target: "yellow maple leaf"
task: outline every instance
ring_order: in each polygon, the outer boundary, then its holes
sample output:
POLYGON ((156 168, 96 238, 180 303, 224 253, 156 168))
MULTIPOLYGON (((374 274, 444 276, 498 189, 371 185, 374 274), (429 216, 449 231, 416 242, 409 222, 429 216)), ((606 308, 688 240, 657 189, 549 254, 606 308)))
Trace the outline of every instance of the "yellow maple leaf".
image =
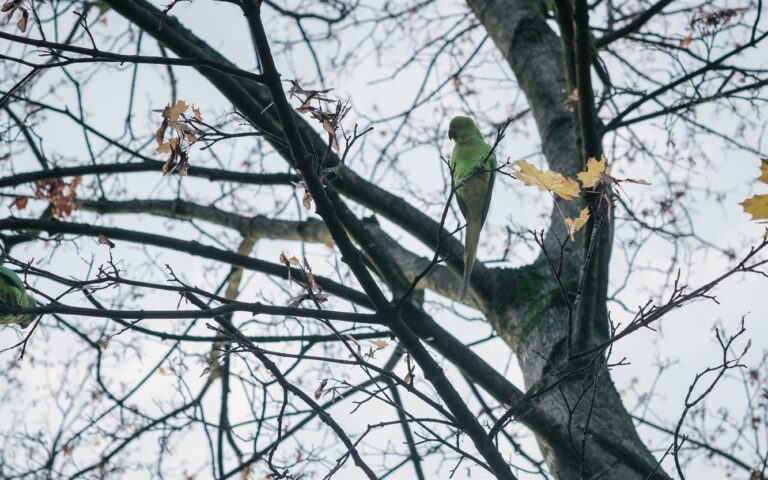
POLYGON ((594 157, 587 158, 587 170, 577 174, 577 178, 582 182, 584 188, 594 188, 601 179, 601 174, 608 173, 606 170, 606 159, 603 155, 599 161, 594 157))
POLYGON ((745 212, 751 214, 752 216, 751 220, 768 220, 768 194, 762 194, 760 195, 754 195, 750 198, 740 203, 742 206, 745 212))
POLYGON ((570 237, 573 242, 574 240, 574 234, 585 226, 589 218, 589 212, 587 207, 584 207, 577 218, 565 218, 564 220, 570 237))
POLYGON ((533 165, 523 160, 519 160, 514 163, 520 169, 513 172, 515 177, 527 185, 536 186, 543 191, 551 191, 567 201, 579 196, 579 188, 578 184, 574 179, 566 177, 557 172, 549 171, 542 171, 538 169, 533 165))
POLYGON ((757 179, 762 182, 768 184, 768 158, 762 158, 761 161, 761 167, 760 165, 761 175, 757 179))
POLYGON ((188 107, 183 100, 178 100, 174 106, 169 105, 165 107, 163 111, 162 116, 167 119, 171 122, 177 122, 180 115, 186 111, 188 107))

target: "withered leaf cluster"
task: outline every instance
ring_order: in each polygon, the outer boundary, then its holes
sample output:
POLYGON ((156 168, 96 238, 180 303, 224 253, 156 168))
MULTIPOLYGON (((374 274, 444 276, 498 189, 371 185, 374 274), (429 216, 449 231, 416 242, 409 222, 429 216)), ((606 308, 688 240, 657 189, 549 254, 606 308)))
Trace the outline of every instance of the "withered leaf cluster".
MULTIPOLYGON (((197 137, 190 126, 185 113, 190 107, 182 100, 178 100, 173 106, 167 105, 161 112, 163 119, 161 125, 155 133, 155 139, 158 145, 156 152, 160 154, 167 152, 168 156, 162 168, 163 176, 173 173, 184 176, 188 174, 189 164, 188 152, 191 145, 197 141, 197 137), (173 129, 170 137, 166 142, 165 138, 169 126, 173 129)), ((202 121, 202 117, 198 108, 193 106, 192 111, 196 120, 202 121)))
POLYGON ((712 31, 721 26, 727 24, 735 17, 746 10, 746 8, 727 8, 708 12, 703 9, 695 16, 691 19, 690 26, 692 30, 698 30, 705 34, 711 33, 712 31))
MULTIPOLYGON (((303 178, 296 182, 292 181, 291 183, 294 187, 298 188, 303 189, 304 192, 302 196, 302 204, 307 211, 311 211, 312 201, 312 196, 306 183, 303 178)), ((301 177, 301 172, 297 170, 297 171, 301 177)))
POLYGON ((71 182, 66 182, 60 178, 44 180, 39 181, 36 187, 35 198, 44 200, 49 202, 51 206, 51 212, 54 217, 60 219, 66 218, 75 210, 79 208, 79 204, 76 197, 76 191, 81 181, 81 176, 76 176, 71 182))
POLYGON ((303 89, 296 80, 289 80, 291 87, 288 93, 289 97, 295 97, 301 101, 301 105, 295 109, 296 111, 303 114, 308 113, 312 117, 322 124, 322 128, 329 136, 329 143, 332 148, 337 151, 339 150, 339 145, 337 137, 337 131, 340 127, 342 121, 352 108, 349 104, 349 100, 343 101, 339 99, 332 99, 323 95, 334 89, 314 90, 303 89))
POLYGON ((311 300, 317 304, 328 302, 329 295, 322 292, 322 287, 317 283, 313 274, 312 269, 305 256, 303 263, 294 255, 290 257, 281 252, 279 257, 279 261, 288 268, 288 274, 289 280, 293 280, 291 273, 291 267, 298 267, 303 278, 303 285, 305 292, 290 299, 288 307, 296 307, 306 300, 311 300))
MULTIPOLYGON (((27 24, 29 17, 29 10, 22 5, 22 0, 7 0, 0 8, 0 12, 7 13, 6 19, 6 23, 10 23, 11 19, 18 10, 20 16, 16 24, 18 29, 22 32, 26 32, 27 24)), ((40 3, 44 3, 41 0, 40 3)))

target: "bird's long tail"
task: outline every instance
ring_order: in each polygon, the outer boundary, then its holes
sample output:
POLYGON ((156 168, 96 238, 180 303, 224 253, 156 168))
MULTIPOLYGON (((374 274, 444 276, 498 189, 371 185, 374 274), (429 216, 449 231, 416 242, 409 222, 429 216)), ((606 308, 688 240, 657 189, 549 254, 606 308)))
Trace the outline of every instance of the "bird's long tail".
POLYGON ((460 301, 465 298, 468 288, 470 279, 476 256, 480 235, 482 228, 482 221, 478 220, 468 221, 466 228, 465 245, 464 260, 465 262, 462 288, 460 296, 460 301))

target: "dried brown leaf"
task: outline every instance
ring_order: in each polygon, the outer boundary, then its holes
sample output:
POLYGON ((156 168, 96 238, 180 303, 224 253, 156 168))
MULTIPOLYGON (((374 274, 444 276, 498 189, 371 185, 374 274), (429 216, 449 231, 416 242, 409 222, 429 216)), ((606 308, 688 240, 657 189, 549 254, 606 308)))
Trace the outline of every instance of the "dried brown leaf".
POLYGON ((25 208, 27 206, 28 202, 28 197, 26 196, 19 196, 14 199, 13 204, 17 209, 21 210, 25 208))
POLYGON ((34 198, 44 199, 50 203, 53 216, 60 219, 66 217, 79 207, 79 203, 76 198, 76 191, 81 181, 81 177, 78 176, 73 178, 69 183, 60 178, 38 181, 34 198))
POLYGON ((309 97, 303 100, 301 105, 295 109, 298 112, 303 114, 304 113, 316 110, 316 108, 311 106, 310 102, 311 98, 312 97, 309 97))
POLYGON ((741 355, 742 356, 744 356, 748 351, 751 347, 752 343, 752 340, 753 339, 749 338, 741 355))
POLYGON ((173 160, 173 156, 170 156, 163 165, 161 171, 162 171, 162 175, 165 176, 169 174, 172 170, 174 165, 173 160))
POLYGON ((167 119, 171 122, 177 122, 180 116, 186 111, 188 107, 183 100, 178 100, 175 105, 171 106, 169 105, 165 107, 162 113, 162 116, 167 119))
POLYGON ((309 271, 307 271, 306 274, 307 279, 307 283, 309 286, 313 291, 318 289, 318 285, 317 284, 313 274, 309 271))
POLYGON ((333 90, 332 88, 325 89, 321 90, 310 90, 302 88, 296 80, 290 79, 286 81, 291 82, 291 87, 288 93, 291 96, 295 96, 302 95, 306 97, 315 97, 321 101, 330 101, 330 99, 324 97, 321 95, 329 92, 333 90))
POLYGON ((651 183, 645 180, 641 179, 635 179, 627 178, 621 181, 625 182, 638 184, 643 185, 647 185, 645 186, 651 185, 651 183))
POLYGON ((315 399, 319 399, 322 395, 325 387, 327 384, 327 379, 323 379, 318 387, 314 392, 314 395, 315 399))
POLYGON ((296 296, 289 299, 288 307, 293 308, 298 307, 301 303, 302 302, 308 298, 306 294, 303 294, 296 296))
POLYGON ((190 165, 186 157, 182 157, 182 158, 175 168, 174 173, 175 173, 181 176, 187 176, 190 165))
POLYGON ((281 252, 279 258, 280 262, 286 266, 289 267, 293 265, 294 266, 298 266, 300 263, 300 261, 295 255, 291 257, 290 258, 286 256, 284 252, 281 252))
POLYGON ((374 344, 377 348, 384 348, 388 346, 389 344, 388 342, 382 339, 373 339, 375 340, 370 340, 370 343, 374 344))
POLYGON ((173 137, 167 142, 163 143, 156 148, 156 153, 160 154, 165 153, 170 153, 176 150, 178 145, 179 140, 177 137, 173 137))
POLYGON ((100 234, 98 238, 98 242, 99 244, 108 245, 110 249, 115 248, 115 244, 105 235, 104 234, 100 234))
POLYGON ((334 150, 339 150, 339 144, 336 135, 334 124, 330 121, 328 117, 324 116, 322 119, 322 124, 323 128, 329 135, 331 146, 334 150))
POLYGON ((162 145, 164 141, 165 134, 168 126, 168 120, 164 118, 161 124, 161 125, 155 133, 155 139, 157 143, 158 146, 162 145))
POLYGON ((22 14, 17 23, 17 26, 20 31, 24 33, 26 30, 29 14, 29 12, 25 9, 20 7, 22 14))
POLYGON ((302 204, 307 211, 311 210, 312 202, 312 198, 311 194, 308 190, 304 190, 304 194, 302 200, 302 204))

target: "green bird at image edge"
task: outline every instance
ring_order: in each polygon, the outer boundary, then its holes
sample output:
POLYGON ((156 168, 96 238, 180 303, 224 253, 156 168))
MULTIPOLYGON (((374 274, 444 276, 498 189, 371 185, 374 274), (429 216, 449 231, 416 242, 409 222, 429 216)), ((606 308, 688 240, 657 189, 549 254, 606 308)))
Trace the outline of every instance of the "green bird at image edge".
POLYGON ((489 210, 497 162, 491 146, 484 140, 480 131, 471 118, 463 116, 455 116, 449 124, 448 137, 455 141, 451 156, 452 181, 454 186, 459 207, 466 221, 464 261, 465 262, 460 300, 465 299, 476 255, 481 231, 489 210))
MULTIPOLYGON (((0 301, 4 306, 16 308, 29 308, 37 306, 35 300, 27 293, 23 283, 16 273, 3 266, 0 266, 0 301)), ((0 324, 18 324, 24 329, 36 319, 37 315, 24 315, 0 314, 0 324)))

